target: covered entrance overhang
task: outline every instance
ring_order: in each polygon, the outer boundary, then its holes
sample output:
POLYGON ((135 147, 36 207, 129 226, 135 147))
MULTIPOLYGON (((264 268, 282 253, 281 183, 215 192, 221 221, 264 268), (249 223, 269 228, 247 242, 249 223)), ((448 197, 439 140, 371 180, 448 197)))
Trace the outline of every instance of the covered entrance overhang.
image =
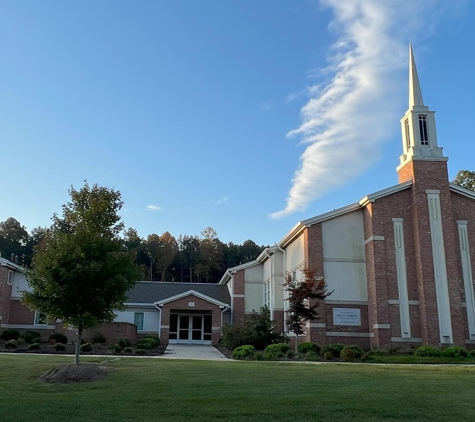
POLYGON ((223 313, 228 309, 229 305, 213 298, 192 290, 183 293, 155 303, 155 306, 161 310, 161 338, 168 339, 169 344, 215 344, 219 341, 223 318, 223 313))

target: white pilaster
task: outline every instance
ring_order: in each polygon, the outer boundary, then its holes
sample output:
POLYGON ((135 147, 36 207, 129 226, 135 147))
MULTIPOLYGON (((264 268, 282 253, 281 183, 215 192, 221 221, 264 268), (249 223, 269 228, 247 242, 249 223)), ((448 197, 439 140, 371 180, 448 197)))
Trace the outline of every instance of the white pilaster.
POLYGON ((407 281, 407 276, 405 254, 403 228, 403 218, 393 218, 394 235, 395 243, 396 266, 397 270, 397 278, 399 298, 399 310, 400 314, 401 336, 403 338, 411 338, 410 319, 408 294, 407 281))
POLYGON ((435 282, 438 314, 440 337, 441 343, 453 343, 448 285, 445 250, 441 216, 440 197, 440 192, 435 190, 429 190, 427 191, 429 213, 431 240, 435 282))
POLYGON ((473 282, 471 263, 468 238, 467 221, 457 221, 458 227, 460 248, 462 265, 464 288, 466 300, 467 316, 469 332, 469 340, 475 340, 475 300, 473 282))

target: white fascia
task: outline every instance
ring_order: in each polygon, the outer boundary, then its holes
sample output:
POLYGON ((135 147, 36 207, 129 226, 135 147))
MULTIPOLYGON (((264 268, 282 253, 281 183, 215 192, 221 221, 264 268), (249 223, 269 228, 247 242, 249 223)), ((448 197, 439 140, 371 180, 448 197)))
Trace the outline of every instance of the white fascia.
POLYGON ((167 298, 161 301, 154 302, 154 306, 160 306, 160 307, 167 303, 180 299, 187 296, 192 295, 199 298, 216 305, 220 307, 221 308, 225 307, 229 307, 229 304, 220 301, 198 292, 194 290, 190 290, 183 293, 173 296, 167 298))

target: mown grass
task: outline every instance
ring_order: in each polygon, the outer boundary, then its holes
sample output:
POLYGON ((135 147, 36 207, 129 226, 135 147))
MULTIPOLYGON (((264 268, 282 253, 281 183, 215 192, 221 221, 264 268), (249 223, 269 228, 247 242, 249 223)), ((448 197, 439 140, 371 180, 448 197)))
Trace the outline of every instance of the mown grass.
MULTIPOLYGON (((50 385, 38 380, 39 375, 58 364, 71 362, 71 358, 61 357, 0 355, 0 418, 1 422, 36 421, 168 421, 372 421, 393 420, 416 421, 440 421, 473 420, 475 413, 475 367, 449 367, 411 366, 405 367, 366 365, 321 365, 278 362, 221 362, 123 358, 116 360, 109 358, 112 371, 105 379, 90 384, 64 385, 50 385)), ((84 359, 97 362, 102 359, 84 359)))

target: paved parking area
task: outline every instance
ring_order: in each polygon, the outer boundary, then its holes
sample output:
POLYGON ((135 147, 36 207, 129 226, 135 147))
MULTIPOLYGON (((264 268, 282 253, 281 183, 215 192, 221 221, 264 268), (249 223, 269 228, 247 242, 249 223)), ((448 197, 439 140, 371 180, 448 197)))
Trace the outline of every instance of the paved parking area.
POLYGON ((206 345, 193 345, 173 344, 169 344, 165 352, 161 357, 167 359, 186 359, 209 360, 228 360, 222 353, 212 346, 206 345))

